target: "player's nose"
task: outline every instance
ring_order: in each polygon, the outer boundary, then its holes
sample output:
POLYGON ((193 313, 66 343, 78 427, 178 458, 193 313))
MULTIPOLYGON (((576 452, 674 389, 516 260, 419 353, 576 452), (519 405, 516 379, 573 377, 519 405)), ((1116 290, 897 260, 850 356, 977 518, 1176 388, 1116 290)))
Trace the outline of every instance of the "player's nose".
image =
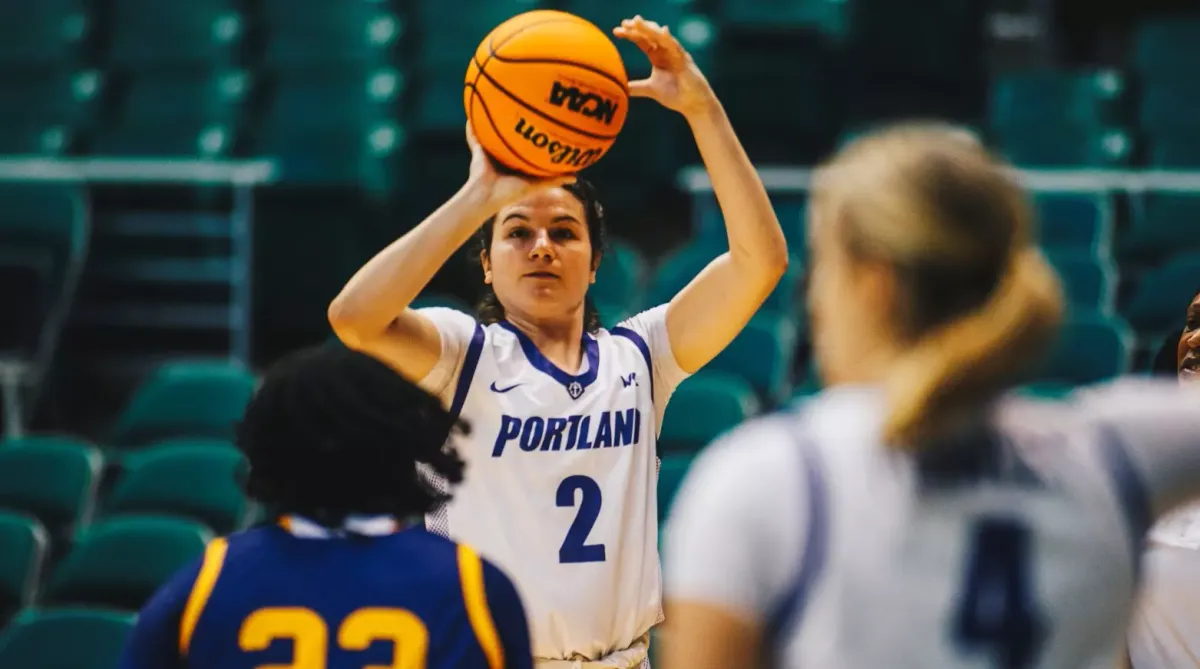
POLYGON ((540 230, 535 234, 529 257, 536 260, 546 258, 553 259, 553 245, 547 230, 540 230))

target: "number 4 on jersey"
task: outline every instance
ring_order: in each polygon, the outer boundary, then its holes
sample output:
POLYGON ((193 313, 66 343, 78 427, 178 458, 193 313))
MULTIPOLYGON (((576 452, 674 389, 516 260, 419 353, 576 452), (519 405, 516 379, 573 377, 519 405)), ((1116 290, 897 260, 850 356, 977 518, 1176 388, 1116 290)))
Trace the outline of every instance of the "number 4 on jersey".
POLYGON ((980 652, 990 654, 997 669, 1024 669, 1035 666, 1046 635, 1046 630, 1031 589, 1031 562, 1030 530, 1021 523, 1010 518, 984 517, 973 526, 970 548, 971 552, 958 609, 954 620, 953 634, 960 647, 971 652, 980 652))

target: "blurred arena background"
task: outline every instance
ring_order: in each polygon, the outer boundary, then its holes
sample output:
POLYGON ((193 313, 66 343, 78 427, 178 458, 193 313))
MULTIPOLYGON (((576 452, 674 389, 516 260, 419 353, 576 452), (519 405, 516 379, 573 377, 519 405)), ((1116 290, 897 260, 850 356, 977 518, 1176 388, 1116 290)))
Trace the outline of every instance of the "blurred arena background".
MULTIPOLYGON (((1021 168, 1036 194, 1044 245, 1065 281, 1073 309, 1061 343, 1028 392, 1052 394, 1147 365, 1150 348, 1179 326, 1200 277, 1200 13, 1191 2, 1048 0, 288 0, 0 0, 0 367, 6 440, 0 444, 0 626, 0 667, 22 667, 52 656, 73 667, 109 667, 133 612, 166 576, 199 553, 208 537, 242 527, 255 518, 233 480, 241 458, 230 446, 231 426, 255 386, 254 370, 296 346, 329 339, 325 307, 354 269, 447 197, 466 176, 461 83, 469 55, 484 34, 512 14, 543 6, 572 11, 606 28, 638 13, 672 27, 709 76, 772 193, 794 257, 789 275, 740 338, 703 372, 681 385, 664 420, 661 513, 697 449, 728 426, 815 389, 801 308, 807 167, 874 122, 932 115, 967 123, 1021 168)), ((610 155, 586 174, 599 185, 615 238, 592 294, 609 324, 670 296, 726 244, 720 219, 682 121, 653 104, 636 104, 610 155)), ((435 279, 421 302, 470 308, 480 277, 465 254, 435 279)), ((649 71, 638 55, 621 44, 632 78, 649 71)))

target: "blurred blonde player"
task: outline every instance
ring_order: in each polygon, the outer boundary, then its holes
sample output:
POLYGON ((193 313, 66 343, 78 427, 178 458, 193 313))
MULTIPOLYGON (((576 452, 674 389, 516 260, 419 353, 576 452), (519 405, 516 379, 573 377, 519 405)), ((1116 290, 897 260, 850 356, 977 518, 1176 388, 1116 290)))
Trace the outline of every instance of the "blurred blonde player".
POLYGON ((461 190, 427 219, 377 255, 354 276, 330 307, 330 321, 344 343, 378 358, 433 393, 474 425, 469 442, 458 447, 470 473, 451 503, 426 519, 431 529, 470 544, 513 576, 526 604, 533 633, 534 654, 543 669, 624 669, 646 665, 649 630, 661 617, 661 578, 657 549, 656 438, 666 404, 677 384, 717 355, 742 329, 786 271, 787 253, 782 232, 763 187, 707 81, 668 30, 638 17, 624 22, 614 33, 639 45, 654 67, 649 79, 629 83, 632 96, 647 97, 682 114, 691 127, 726 220, 730 250, 716 259, 667 304, 655 306, 606 331, 586 296, 603 253, 604 213, 589 185, 569 179, 536 182, 497 173, 472 137, 472 173, 461 190), (448 258, 475 235, 488 293, 475 318, 449 309, 411 310, 409 304, 448 258))
POLYGON ((816 358, 831 388, 798 409, 743 425, 705 452, 685 484, 669 526, 666 551, 667 617, 663 649, 666 669, 735 669, 767 660, 788 668, 1112 668, 1120 657, 1137 583, 1137 563, 1145 531, 1153 520, 1200 491, 1200 417, 1196 395, 1147 380, 1119 382, 1065 402, 1042 402, 1005 395, 1022 368, 1043 353, 1057 331, 1062 305, 1057 278, 1033 244, 1029 210, 1021 190, 998 161, 967 134, 941 126, 903 125, 879 132, 852 144, 817 173, 811 207, 813 263, 809 295, 816 358))

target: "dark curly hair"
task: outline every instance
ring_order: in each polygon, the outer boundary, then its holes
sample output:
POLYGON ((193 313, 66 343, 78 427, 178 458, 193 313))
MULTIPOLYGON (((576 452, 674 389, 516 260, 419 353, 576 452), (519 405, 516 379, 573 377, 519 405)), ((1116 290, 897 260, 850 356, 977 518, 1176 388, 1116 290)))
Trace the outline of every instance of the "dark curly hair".
MULTIPOLYGON (((584 208, 591 247, 593 265, 597 265, 607 250, 607 231, 604 210, 597 198, 596 190, 590 182, 580 178, 573 183, 561 187, 578 199, 584 208)), ((505 317, 505 311, 492 286, 484 284, 484 293, 476 306, 476 317, 479 322, 485 325, 502 321, 505 317)), ((491 243, 496 216, 488 218, 474 236, 474 242, 469 247, 473 259, 478 261, 482 254, 490 254, 491 243)), ((586 297, 584 308, 584 331, 595 333, 601 326, 600 315, 590 297, 586 297)))
POLYGON ((451 434, 468 432, 468 426, 445 409, 441 402, 375 359, 333 343, 294 352, 272 366, 238 426, 237 443, 250 464, 244 483, 248 495, 263 504, 271 517, 296 513, 326 527, 339 527, 348 515, 388 515, 404 518, 425 514, 449 499, 427 475, 431 473, 451 484, 462 482, 464 464, 448 441, 451 434), (426 465, 430 471, 419 471, 418 463, 426 465))

